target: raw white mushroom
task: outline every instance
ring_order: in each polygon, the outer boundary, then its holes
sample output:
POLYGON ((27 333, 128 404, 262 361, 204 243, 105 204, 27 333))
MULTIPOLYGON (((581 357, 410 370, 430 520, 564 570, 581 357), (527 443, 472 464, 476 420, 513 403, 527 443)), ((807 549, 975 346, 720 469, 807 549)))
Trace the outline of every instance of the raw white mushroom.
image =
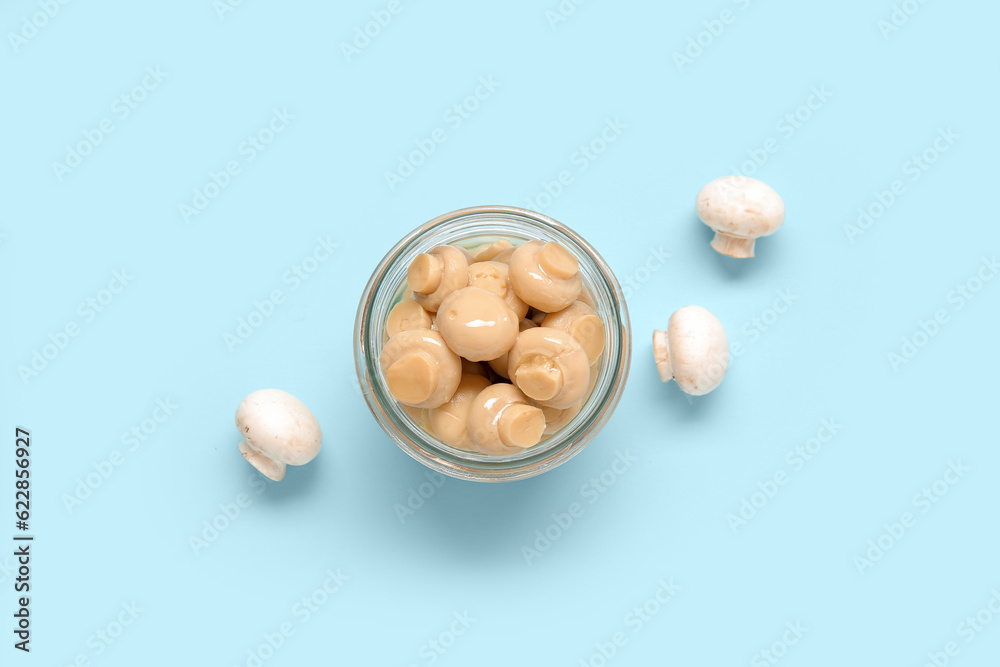
POLYGON ((275 481, 281 481, 285 475, 286 465, 303 465, 315 458, 321 448, 321 431, 317 420, 305 405, 292 395, 277 389, 264 389, 252 393, 243 400, 236 411, 236 425, 244 440, 239 445, 239 450, 246 460, 266 476, 275 481))
POLYGON ((684 392, 696 396, 707 394, 720 385, 727 371, 729 360, 729 348, 726 333, 720 321, 708 310, 699 306, 686 306, 676 311, 671 317, 666 331, 655 330, 653 336, 653 347, 658 370, 662 381, 669 382, 672 378, 684 392))
POLYGON ((699 218, 716 232, 711 244, 712 248, 721 253, 736 258, 753 258, 756 238, 773 234, 782 225, 785 215, 785 207, 783 201, 774 190, 761 181, 743 176, 727 176, 708 183, 698 194, 696 205, 699 218))

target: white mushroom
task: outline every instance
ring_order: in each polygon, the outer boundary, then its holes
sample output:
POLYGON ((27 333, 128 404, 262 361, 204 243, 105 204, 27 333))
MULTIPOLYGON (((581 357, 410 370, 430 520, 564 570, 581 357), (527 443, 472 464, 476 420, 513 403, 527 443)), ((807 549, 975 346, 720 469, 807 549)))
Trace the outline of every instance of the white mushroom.
POLYGON ((686 306, 676 311, 669 319, 667 331, 654 330, 653 341, 654 354, 661 379, 667 383, 673 378, 684 392, 697 396, 706 394, 715 389, 722 381, 727 371, 729 360, 729 348, 726 333, 721 323, 711 312, 699 306, 686 306))
POLYGON ((315 458, 321 448, 321 431, 316 418, 303 403, 293 396, 279 389, 264 389, 252 393, 243 400, 236 411, 235 423, 243 439, 239 445, 239 450, 246 460, 267 477, 280 482, 285 475, 286 465, 303 465, 315 458))
POLYGON ((468 285, 469 273, 468 275, 469 251, 448 245, 435 246, 430 252, 417 255, 410 263, 407 274, 407 282, 415 300, 427 311, 436 312, 443 299, 452 292, 468 285))
POLYGON ((710 247, 723 254, 737 258, 749 258, 754 256, 755 239, 772 234, 782 225, 785 215, 785 207, 782 200, 774 190, 759 180, 743 176, 728 176, 711 181, 698 194, 696 205, 699 218, 716 232, 710 247))
POLYGON ((462 373, 461 358, 446 345, 440 332, 427 329, 400 332, 388 340, 383 349, 379 360, 386 379, 386 385, 391 394, 400 402, 418 408, 430 408, 439 406, 448 400, 458 387, 462 373))
POLYGON ((548 327, 528 328, 519 334, 517 340, 508 355, 508 372, 510 381, 536 403, 560 409, 568 408, 583 398, 588 387, 590 376, 590 363, 582 346, 568 332, 548 327))
POLYGON ((541 439, 545 426, 545 416, 540 408, 530 404, 526 396, 513 385, 500 383, 486 387, 472 400, 468 415, 468 428, 473 442, 479 451, 488 455, 499 456, 515 454, 538 443, 541 439))
POLYGON ((535 309, 547 312, 554 312, 567 307, 580 296, 582 285, 577 258, 559 243, 533 240, 516 247, 508 262, 511 282, 517 295, 524 301, 535 309))

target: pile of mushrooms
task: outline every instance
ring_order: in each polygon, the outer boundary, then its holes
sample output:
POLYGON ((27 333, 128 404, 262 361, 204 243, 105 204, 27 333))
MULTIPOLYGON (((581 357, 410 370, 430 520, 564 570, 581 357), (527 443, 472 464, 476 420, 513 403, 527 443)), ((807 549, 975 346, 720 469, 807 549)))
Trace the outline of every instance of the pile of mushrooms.
POLYGON ((560 243, 535 240, 515 245, 505 238, 467 249, 442 244, 416 256, 408 267, 407 284, 412 294, 399 301, 389 313, 385 328, 386 340, 379 360, 387 389, 419 426, 448 446, 494 456, 510 456, 534 446, 569 423, 579 413, 593 387, 594 369, 605 347, 605 326, 594 309, 586 302, 577 258, 560 243))

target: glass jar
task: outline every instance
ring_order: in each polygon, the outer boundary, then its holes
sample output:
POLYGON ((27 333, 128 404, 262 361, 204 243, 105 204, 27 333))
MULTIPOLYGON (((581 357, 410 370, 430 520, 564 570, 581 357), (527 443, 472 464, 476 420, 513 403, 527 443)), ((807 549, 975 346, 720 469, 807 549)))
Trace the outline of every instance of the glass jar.
POLYGON ((526 478, 556 467, 582 450, 598 433, 611 416, 623 392, 630 367, 631 331, 623 293, 612 271, 594 248, 575 232, 547 216, 524 209, 502 206, 482 206, 455 211, 434 219, 406 235, 385 256, 373 273, 360 300, 354 335, 355 366, 362 393, 377 422, 405 452, 428 467, 455 478, 479 481, 508 481, 526 478), (437 245, 450 244, 468 247, 505 237, 515 244, 530 240, 558 241, 578 258, 584 294, 605 324, 605 348, 593 371, 597 378, 580 412, 561 429, 538 444, 515 455, 498 457, 457 449, 443 443, 426 431, 389 393, 379 361, 385 339, 384 330, 389 311, 408 291, 406 283, 407 269, 414 256, 437 245))

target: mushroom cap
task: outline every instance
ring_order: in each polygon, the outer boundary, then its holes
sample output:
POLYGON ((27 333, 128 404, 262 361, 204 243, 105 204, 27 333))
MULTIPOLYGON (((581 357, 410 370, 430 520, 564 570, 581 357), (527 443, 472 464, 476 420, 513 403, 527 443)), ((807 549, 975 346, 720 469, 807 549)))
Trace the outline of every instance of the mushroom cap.
POLYGON ((603 322, 594 309, 581 301, 577 300, 563 310, 548 314, 542 321, 540 326, 560 329, 565 331, 575 338, 585 350, 592 366, 600 357, 603 351, 605 343, 605 328, 603 322))
POLYGON ((433 248, 427 253, 421 253, 412 260, 408 268, 407 277, 408 286, 413 292, 413 299, 427 311, 436 312, 444 298, 452 292, 468 285, 469 276, 468 272, 469 256, 468 251, 448 245, 441 245, 433 248))
POLYGON ((489 373, 488 366, 482 362, 473 362, 466 359, 462 358, 462 375, 477 375, 489 378, 489 373))
POLYGON ((544 432, 545 418, 541 408, 530 404, 526 396, 512 384, 498 383, 485 388, 472 400, 468 415, 468 428, 473 442, 478 450, 486 455, 501 456, 515 454, 538 443, 544 432))
POLYGON ((583 398, 568 408, 560 409, 540 405, 546 420, 546 425, 544 431, 545 435, 551 435, 566 426, 581 410, 587 401, 597 383, 598 373, 591 371, 587 390, 583 398))
POLYGON ((479 393, 491 385, 489 379, 480 375, 472 374, 464 374, 456 391, 448 401, 440 406, 428 410, 430 430, 437 438, 447 445, 461 449, 474 451, 476 449, 468 429, 468 418, 469 410, 473 401, 479 393))
POLYGON ((515 314, 518 320, 523 319, 526 315, 529 308, 528 304, 518 297, 510 281, 509 267, 506 263, 493 261, 480 261, 469 265, 469 285, 481 288, 494 293, 501 297, 515 314))
POLYGON ((527 318, 531 321, 537 326, 541 326, 541 322, 547 317, 549 313, 533 308, 529 308, 529 312, 527 318))
POLYGON ((453 351, 470 361, 484 361, 498 357, 510 349, 518 335, 518 319, 502 298, 495 293, 476 287, 465 287, 449 294, 441 303, 436 320, 436 325, 447 344, 453 351))
POLYGON ((447 401, 457 389, 462 373, 461 358, 446 345, 440 332, 427 329, 403 331, 390 338, 384 346, 379 360, 390 393, 401 403, 419 408, 437 407, 447 401))
POLYGON ((548 327, 529 328, 520 333, 508 356, 508 374, 511 382, 535 402, 541 405, 562 409, 568 408, 583 398, 588 388, 590 377, 590 364, 586 353, 581 345, 568 332, 548 327))
POLYGON ((484 243, 478 246, 476 246, 472 254, 472 262, 478 262, 489 261, 498 255, 513 248, 513 244, 508 239, 499 239, 495 241, 484 243))
POLYGON ((568 250, 558 243, 533 240, 516 247, 508 262, 511 282, 517 295, 532 307, 545 312, 554 312, 567 307, 580 296, 582 285, 578 260, 568 250))
POLYGON ((562 409, 553 408, 548 406, 538 406, 542 409, 545 419, 545 427, 543 433, 546 435, 552 435, 560 429, 568 424, 581 410, 586 399, 582 399, 568 408, 562 409))
POLYGON ((254 450, 273 460, 290 465, 303 465, 312 460, 319 452, 321 445, 321 431, 317 419, 300 400, 288 393, 277 389, 262 389, 249 394, 239 405, 235 417, 236 425, 245 442, 254 450))
POLYGON ((512 246, 502 251, 496 255, 491 258, 490 261, 503 262, 501 263, 509 264, 510 259, 517 247, 518 246, 512 246))
POLYGON ((412 298, 404 298, 391 309, 386 319, 386 333, 389 338, 402 331, 420 329, 430 329, 433 323, 432 314, 427 311, 412 298))
POLYGON ((725 375, 729 361, 729 349, 727 336, 721 322, 708 310, 699 306, 686 306, 674 312, 669 321, 667 332, 654 332, 654 349, 662 380, 667 381, 673 378, 685 393, 697 396, 706 394, 718 387, 725 375))
POLYGON ((696 207, 699 218, 707 225, 716 231, 731 236, 743 238, 756 238, 773 234, 782 225, 785 215, 785 206, 779 195, 772 188, 760 181, 746 176, 727 176, 712 181, 702 188, 697 197, 696 207))
POLYGON ((418 408, 400 403, 401 409, 421 428, 426 431, 430 431, 429 409, 425 408, 418 408))
MULTIPOLYGON (((508 361, 508 353, 506 352, 496 359, 492 359, 487 361, 488 366, 498 375, 503 378, 509 379, 507 371, 508 361)), ((529 319, 522 319, 519 323, 519 333, 524 331, 530 328, 534 328, 538 326, 536 323, 529 319)))

